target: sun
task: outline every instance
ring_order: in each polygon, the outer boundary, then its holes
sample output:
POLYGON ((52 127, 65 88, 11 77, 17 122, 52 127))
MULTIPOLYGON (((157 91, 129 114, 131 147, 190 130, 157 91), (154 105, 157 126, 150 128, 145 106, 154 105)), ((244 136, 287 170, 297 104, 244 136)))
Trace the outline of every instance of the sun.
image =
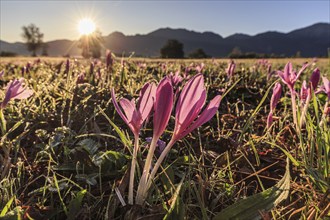
POLYGON ((88 35, 94 32, 96 28, 95 23, 89 18, 85 18, 81 19, 78 23, 78 30, 81 35, 88 35))

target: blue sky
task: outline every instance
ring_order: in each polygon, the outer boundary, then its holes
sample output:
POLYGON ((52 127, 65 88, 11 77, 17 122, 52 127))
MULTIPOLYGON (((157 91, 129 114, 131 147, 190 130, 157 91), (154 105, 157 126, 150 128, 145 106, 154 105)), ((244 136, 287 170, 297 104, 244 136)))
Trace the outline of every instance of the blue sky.
POLYGON ((252 1, 248 0, 216 1, 189 1, 185 0, 177 1, 170 0, 164 1, 66 1, 34 1, 0 0, 1 5, 0 34, 0 39, 9 42, 23 41, 21 35, 23 26, 32 23, 36 24, 44 34, 44 41, 59 39, 78 39, 77 22, 84 17, 90 17, 95 20, 96 25, 104 36, 118 30, 126 35, 145 34, 162 27, 184 28, 201 32, 210 31, 217 33, 225 37, 235 33, 244 33, 252 35, 270 30, 274 30, 282 32, 287 32, 319 22, 330 22, 330 0, 324 0, 319 1, 279 0, 275 1, 267 0, 252 1))

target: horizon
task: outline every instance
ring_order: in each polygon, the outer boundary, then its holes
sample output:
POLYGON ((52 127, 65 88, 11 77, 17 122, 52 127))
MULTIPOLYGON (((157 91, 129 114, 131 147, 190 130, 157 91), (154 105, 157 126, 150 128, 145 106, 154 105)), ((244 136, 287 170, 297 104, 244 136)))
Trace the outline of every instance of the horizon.
MULTIPOLYGON (((110 35, 114 33, 121 33, 125 35, 126 36, 148 35, 149 34, 156 31, 163 29, 180 30, 185 30, 190 32, 201 33, 201 34, 206 33, 212 33, 220 36, 224 38, 227 38, 232 36, 238 34, 246 35, 252 37, 261 34, 269 32, 274 32, 286 34, 291 32, 297 30, 312 26, 318 24, 329 24, 330 26, 330 22, 317 22, 319 23, 315 23, 302 27, 297 27, 296 29, 290 30, 286 32, 282 32, 277 30, 266 30, 262 32, 251 35, 249 34, 238 32, 227 36, 223 36, 222 34, 211 31, 202 31, 191 30, 186 28, 180 27, 176 28, 168 27, 161 27, 154 30, 148 32, 144 34, 138 33, 130 35, 124 33, 120 31, 116 31, 116 30, 110 33, 106 34, 102 34, 102 37, 105 37, 110 35)), ((80 39, 67 39, 63 38, 61 39, 55 39, 47 41, 43 41, 46 42, 61 41, 65 40, 72 41, 76 41, 80 39)), ((9 43, 24 43, 23 40, 19 41, 11 42, 4 40, 0 38, 0 40, 9 43)))
POLYGON ((80 36, 77 29, 78 22, 84 18, 91 18, 104 37, 114 32, 121 32, 126 36, 145 35, 161 28, 182 29, 201 33, 206 32, 212 32, 225 38, 234 34, 245 34, 252 36, 262 33, 272 31, 287 33, 297 29, 304 28, 319 23, 330 23, 330 1, 282 1, 278 2, 269 0, 261 2, 257 1, 165 1, 154 2, 144 1, 135 2, 129 1, 68 1, 64 2, 58 1, 49 1, 45 2, 35 1, 16 1, 0 0, 1 8, 0 39, 8 43, 23 42, 21 35, 22 27, 34 23, 44 35, 44 42, 59 40, 78 40, 80 36), (274 11, 280 11, 282 14, 274 13, 274 11))

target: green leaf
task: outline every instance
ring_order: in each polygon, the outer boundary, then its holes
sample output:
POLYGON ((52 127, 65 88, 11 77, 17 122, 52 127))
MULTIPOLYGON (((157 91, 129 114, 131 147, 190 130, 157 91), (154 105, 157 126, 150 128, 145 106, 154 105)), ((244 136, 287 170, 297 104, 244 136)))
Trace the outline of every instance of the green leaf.
POLYGON ((127 161, 128 157, 126 155, 119 152, 113 151, 108 151, 104 152, 100 152, 94 155, 92 159, 92 161, 96 166, 101 167, 101 169, 105 172, 110 172, 122 170, 125 165, 127 165, 127 161))
POLYGON ((4 217, 7 212, 8 212, 10 207, 13 202, 15 197, 13 196, 6 204, 2 211, 1 210, 0 217, 4 217))
POLYGON ((239 201, 236 203, 228 207, 214 217, 213 220, 231 220, 235 219, 244 220, 252 220, 261 219, 260 211, 269 211, 277 205, 288 197, 289 193, 290 186, 290 182, 289 159, 287 158, 286 172, 281 180, 274 186, 262 192, 239 201))
POLYGON ((122 132, 118 126, 113 122, 111 120, 99 106, 99 109, 101 113, 113 127, 114 128, 116 132, 119 136, 122 142, 125 146, 129 146, 131 145, 129 140, 128 139, 125 135, 124 132, 122 132))
POLYGON ((184 203, 180 196, 179 196, 185 176, 183 176, 171 200, 173 201, 170 208, 168 212, 163 219, 164 220, 169 220, 174 219, 179 220, 183 220, 185 216, 185 208, 184 203))
POLYGON ((81 147, 89 153, 89 155, 94 155, 98 150, 99 146, 100 145, 93 140, 91 139, 84 139, 80 141, 79 141, 77 145, 81 146, 81 147))
POLYGON ((75 218, 78 212, 80 211, 83 198, 87 191, 85 189, 78 192, 76 197, 70 201, 68 208, 68 214, 67 216, 69 220, 73 219, 77 219, 75 218))
POLYGON ((12 211, 10 211, 3 216, 0 216, 0 220, 19 220, 23 219, 24 210, 19 206, 15 207, 12 211))

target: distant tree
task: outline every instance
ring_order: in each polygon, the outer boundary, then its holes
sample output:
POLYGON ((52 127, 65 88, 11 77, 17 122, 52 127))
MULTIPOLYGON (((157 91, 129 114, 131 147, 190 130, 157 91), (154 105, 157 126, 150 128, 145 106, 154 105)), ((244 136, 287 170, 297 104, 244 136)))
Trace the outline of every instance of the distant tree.
POLYGON ((228 56, 230 58, 240 58, 242 56, 242 52, 239 47, 234 47, 231 52, 228 56))
POLYGON ((205 53, 203 49, 199 48, 198 49, 194 51, 187 56, 190 58, 199 59, 211 57, 205 53))
POLYGON ((8 51, 1 51, 0 53, 0 57, 13 57, 17 55, 16 53, 8 51))
POLYGON ((183 44, 177 40, 173 39, 169 39, 166 44, 162 47, 160 51, 162 59, 163 58, 182 58, 184 57, 183 44))
POLYGON ((99 30, 97 30, 92 33, 88 35, 83 35, 80 37, 78 47, 82 49, 82 56, 85 58, 89 58, 91 57, 96 58, 100 58, 101 56, 101 50, 103 41, 102 34, 99 30))
POLYGON ((48 48, 49 48, 48 44, 44 43, 42 46, 42 56, 48 56, 48 48))
POLYGON ((40 32, 40 30, 36 25, 32 24, 28 25, 30 26, 24 26, 22 27, 23 31, 22 37, 25 39, 28 51, 30 51, 32 52, 32 56, 36 56, 36 53, 38 49, 42 47, 43 43, 43 38, 44 34, 40 32))

